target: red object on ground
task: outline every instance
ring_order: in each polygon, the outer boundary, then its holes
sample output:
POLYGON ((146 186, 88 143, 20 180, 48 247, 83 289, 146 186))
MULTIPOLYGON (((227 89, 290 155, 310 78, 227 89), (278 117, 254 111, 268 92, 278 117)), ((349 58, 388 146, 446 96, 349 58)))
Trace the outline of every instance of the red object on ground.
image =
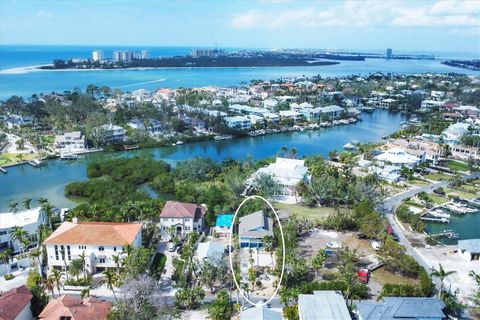
POLYGON ((363 283, 367 284, 369 280, 369 271, 366 269, 362 269, 357 272, 357 278, 363 283))
POLYGON ((393 233, 393 229, 390 225, 388 226, 387 227, 386 231, 388 235, 392 235, 393 233))

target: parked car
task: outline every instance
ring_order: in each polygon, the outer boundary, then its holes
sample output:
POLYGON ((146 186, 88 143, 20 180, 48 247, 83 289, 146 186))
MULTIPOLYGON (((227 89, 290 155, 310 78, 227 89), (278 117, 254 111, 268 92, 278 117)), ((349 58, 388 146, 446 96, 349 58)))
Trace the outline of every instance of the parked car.
POLYGON ((360 281, 365 284, 368 284, 369 280, 369 277, 370 273, 368 269, 362 269, 357 272, 357 277, 359 280, 360 281))
POLYGON ((176 248, 176 245, 172 242, 170 243, 169 243, 167 248, 169 252, 174 252, 176 248))
POLYGON ((372 241, 371 244, 372 248, 376 251, 380 250, 381 244, 377 241, 372 241))
POLYGON ((336 249, 340 249, 342 248, 342 244, 340 242, 334 241, 330 241, 326 243, 327 248, 336 249))

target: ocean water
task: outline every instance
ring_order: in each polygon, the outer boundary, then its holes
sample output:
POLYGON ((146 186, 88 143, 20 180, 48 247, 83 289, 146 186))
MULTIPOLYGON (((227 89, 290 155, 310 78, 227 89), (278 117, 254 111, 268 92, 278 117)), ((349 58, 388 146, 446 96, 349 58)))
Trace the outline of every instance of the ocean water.
MULTIPOLYGON (((103 50, 106 57, 111 57, 114 50, 125 49, 132 51, 144 49, 149 50, 152 57, 182 55, 190 53, 192 48, 188 47, 124 47, 120 46, 112 47, 66 46, 0 46, 0 99, 4 99, 14 95, 28 97, 35 93, 49 93, 53 91, 60 92, 76 88, 85 89, 90 83, 100 86, 105 85, 127 91, 132 91, 142 88, 151 90, 163 87, 175 88, 180 87, 221 86, 233 86, 248 82, 253 79, 276 79, 284 77, 307 76, 320 75, 326 77, 330 76, 365 75, 376 72, 409 74, 418 73, 447 73, 451 72, 480 75, 480 72, 456 68, 442 65, 439 60, 399 60, 367 59, 363 61, 341 61, 339 65, 327 66, 301 67, 224 68, 168 68, 149 70, 98 70, 76 71, 39 71, 23 73, 6 73, 6 70, 14 68, 39 65, 51 63, 54 58, 66 59, 71 58, 88 58, 93 50, 99 49, 103 50)), ((424 53, 446 58, 475 58, 476 55, 464 53, 431 53, 424 53)), ((236 49, 226 48, 231 51, 236 49)))

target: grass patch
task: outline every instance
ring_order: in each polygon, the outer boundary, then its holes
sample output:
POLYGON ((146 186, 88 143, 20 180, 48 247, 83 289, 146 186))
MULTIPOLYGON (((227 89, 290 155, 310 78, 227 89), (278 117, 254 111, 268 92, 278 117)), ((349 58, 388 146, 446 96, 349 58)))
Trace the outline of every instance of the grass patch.
POLYGON ((457 171, 469 171, 469 167, 467 163, 452 160, 448 160, 447 163, 447 167, 452 170, 457 171))
MULTIPOLYGON (((12 165, 20 162, 19 157, 18 159, 18 154, 14 153, 4 153, 0 154, 0 166, 7 165, 12 165)), ((37 157, 37 154, 22 154, 23 156, 23 161, 26 161, 34 159, 37 157)))
POLYGON ((371 280, 378 283, 382 285, 382 286, 387 283, 391 283, 406 284, 415 285, 419 282, 417 280, 395 273, 390 272, 385 269, 383 267, 376 270, 371 273, 371 280))
POLYGON ((473 199, 479 196, 475 193, 464 192, 464 191, 456 189, 449 188, 445 188, 447 189, 444 189, 447 195, 450 195, 457 196, 464 199, 473 199))
POLYGON ((436 172, 434 173, 430 173, 425 176, 424 177, 430 180, 439 181, 447 181, 452 179, 453 177, 440 172, 436 172))
POLYGON ((436 204, 440 204, 444 203, 448 201, 449 200, 441 196, 433 194, 428 194, 429 198, 436 204))
POLYGON ((429 184, 429 182, 421 179, 415 178, 414 179, 408 180, 408 184, 415 185, 419 185, 421 186, 429 184))
POLYGON ((275 203, 274 206, 276 210, 282 210, 287 212, 290 214, 296 214, 300 216, 319 221, 323 220, 327 217, 334 212, 334 209, 329 207, 316 207, 312 208, 298 205, 294 204, 289 204, 275 203))

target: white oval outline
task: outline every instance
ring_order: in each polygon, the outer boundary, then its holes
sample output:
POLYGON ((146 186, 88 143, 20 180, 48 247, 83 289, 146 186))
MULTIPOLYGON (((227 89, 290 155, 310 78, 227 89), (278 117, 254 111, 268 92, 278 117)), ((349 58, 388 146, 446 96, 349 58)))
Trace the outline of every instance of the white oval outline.
POLYGON ((282 241, 282 245, 283 253, 281 274, 278 283, 277 287, 272 295, 266 302, 254 303, 247 298, 244 294, 240 288, 235 276, 235 272, 233 268, 232 253, 233 250, 229 249, 229 257, 230 267, 235 285, 237 289, 240 293, 243 298, 253 306, 261 306, 266 305, 271 302, 273 298, 277 295, 277 293, 280 288, 283 278, 284 271, 285 267, 285 241, 282 226, 279 217, 277 213, 270 202, 264 198, 257 195, 253 195, 249 196, 243 200, 237 209, 235 213, 230 227, 229 240, 229 248, 233 248, 232 245, 232 235, 236 217, 240 209, 245 202, 251 199, 257 198, 261 199, 266 203, 267 203, 274 213, 279 225, 280 232, 282 241))

